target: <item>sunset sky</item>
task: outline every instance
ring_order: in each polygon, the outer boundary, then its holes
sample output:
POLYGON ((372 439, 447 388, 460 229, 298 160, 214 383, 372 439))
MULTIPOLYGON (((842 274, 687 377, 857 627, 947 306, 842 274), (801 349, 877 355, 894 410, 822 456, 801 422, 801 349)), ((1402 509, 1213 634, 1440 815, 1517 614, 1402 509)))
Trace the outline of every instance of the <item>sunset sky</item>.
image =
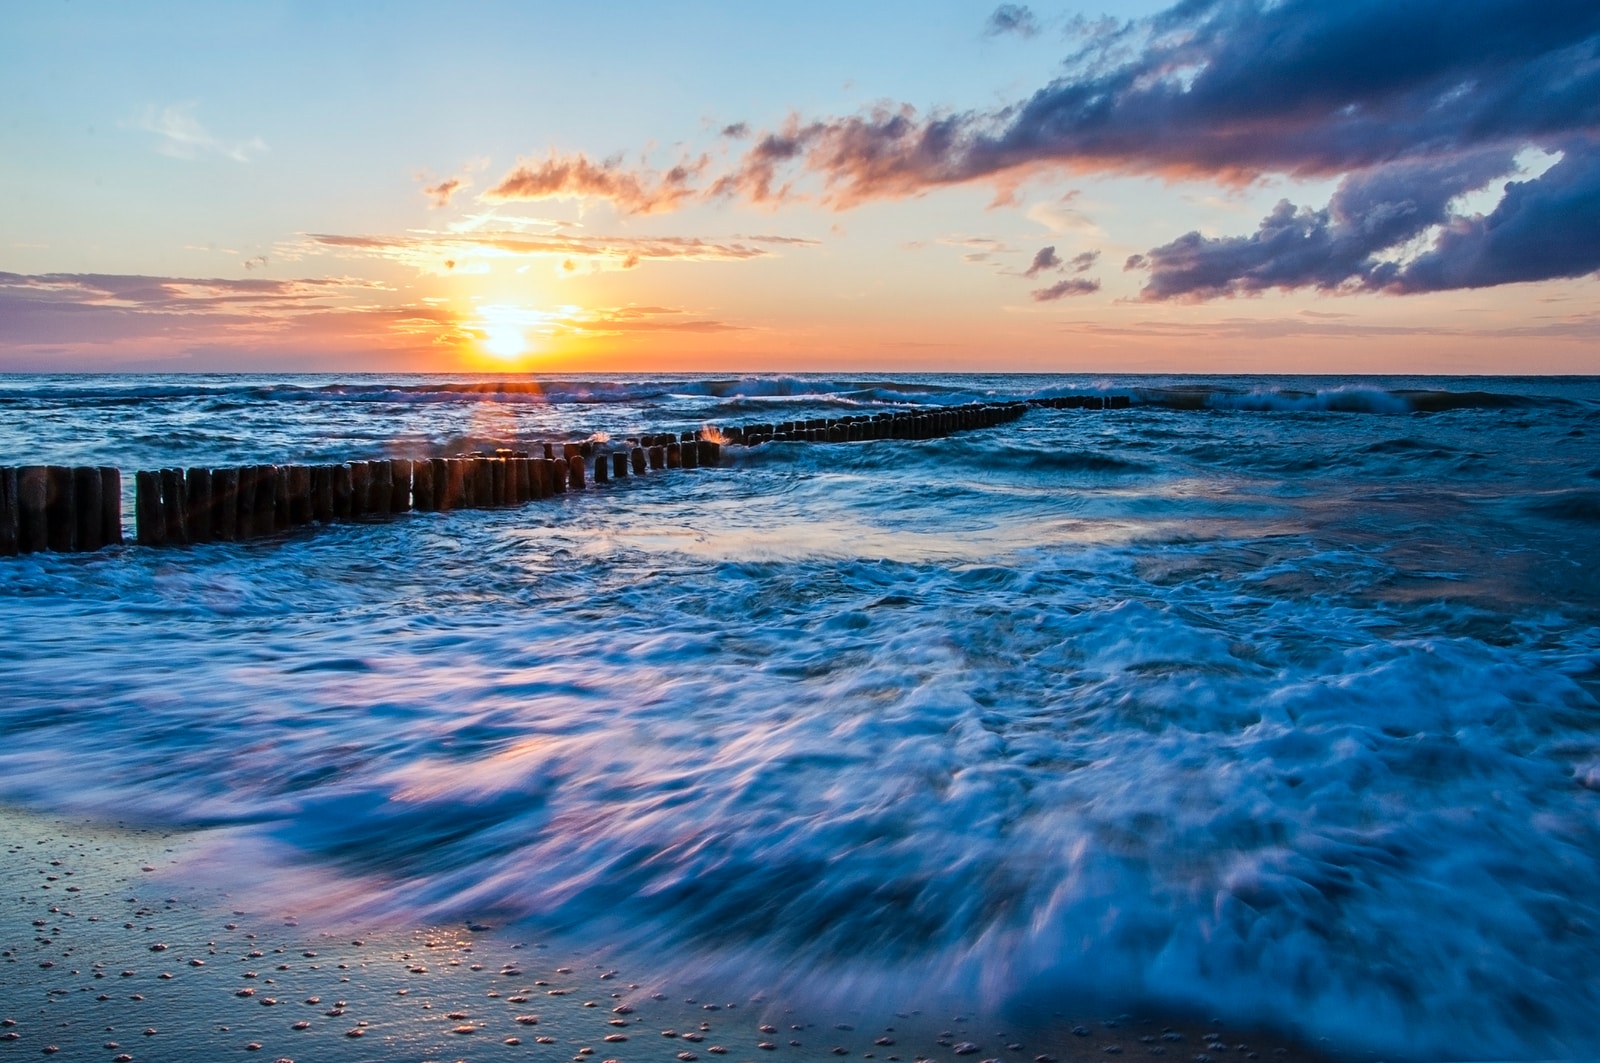
POLYGON ((1591 0, 1398 0, 1017 4, 885 0, 869 4, 126 3, 44 0, 6 6, 0 62, 0 370, 589 371, 1600 372, 1600 5, 1591 0))

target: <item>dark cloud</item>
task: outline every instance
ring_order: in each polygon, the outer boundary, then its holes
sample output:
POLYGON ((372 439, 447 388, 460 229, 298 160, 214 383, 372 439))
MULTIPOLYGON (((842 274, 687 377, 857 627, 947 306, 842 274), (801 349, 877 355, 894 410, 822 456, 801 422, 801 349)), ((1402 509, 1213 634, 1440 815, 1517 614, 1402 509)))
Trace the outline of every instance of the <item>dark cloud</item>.
POLYGON ((1024 276, 1031 278, 1044 271, 1059 269, 1063 263, 1056 253, 1055 247, 1052 245, 1041 248, 1034 256, 1028 269, 1024 272, 1024 276))
POLYGON ((1209 238, 1193 231, 1130 261, 1132 268, 1150 267, 1151 277, 1142 294, 1147 299, 1189 298, 1198 299, 1258 292, 1272 288, 1376 288, 1388 286, 1398 268, 1382 254, 1450 220, 1449 205, 1454 198, 1481 188, 1515 168, 1511 152, 1495 150, 1466 156, 1401 162, 1352 174, 1340 184, 1327 207, 1312 210, 1283 199, 1250 236, 1209 238))
POLYGON ((1580 276, 1600 270, 1600 143, 1569 143, 1562 159, 1536 180, 1507 183, 1500 202, 1489 215, 1453 219, 1426 253, 1384 278, 1383 287, 1401 293, 1457 288, 1478 288, 1507 283, 1580 276))
POLYGON ((737 122, 725 126, 720 130, 720 135, 726 138, 733 139, 742 139, 750 136, 750 128, 747 122, 737 122))
POLYGON ((1032 11, 1025 5, 1006 3, 999 6, 991 14, 985 24, 985 33, 990 36, 1009 34, 1030 38, 1038 34, 1040 28, 1038 20, 1032 11))
POLYGON ((1071 277, 1044 288, 1035 290, 1030 294, 1033 300, 1043 302, 1056 300, 1069 296, 1090 294, 1100 290, 1100 280, 1077 277, 1071 277))
POLYGON ((697 193, 693 185, 709 161, 707 157, 684 161, 664 172, 625 168, 617 158, 595 163, 581 153, 570 156, 552 154, 539 162, 522 162, 482 195, 484 199, 501 201, 564 198, 596 198, 608 200, 621 212, 627 214, 649 214, 673 210, 697 193))
POLYGON ((1241 182, 1265 172, 1322 175, 1489 145, 1537 142, 1600 125, 1600 6, 1589 0, 1554 0, 1531 6, 1518 0, 1350 0, 1332 5, 1321 0, 1185 0, 1157 17, 1096 38, 1068 64, 1070 73, 1000 111, 920 115, 910 107, 882 107, 864 115, 789 127, 790 158, 803 154, 806 168, 822 176, 836 205, 846 205, 1045 167, 1215 177, 1241 182))
POLYGON ((1455 158, 1398 163, 1347 176, 1324 209, 1299 208, 1284 199, 1250 236, 1207 238, 1194 231, 1129 261, 1132 268, 1149 268, 1152 276, 1141 294, 1145 299, 1199 299, 1292 288, 1413 293, 1578 276, 1600 270, 1600 144, 1571 142, 1559 162, 1535 179, 1505 183, 1500 203, 1487 215, 1459 216, 1448 209, 1453 198, 1484 187, 1515 169, 1510 153, 1494 151, 1455 158), (1430 247, 1408 260, 1402 253, 1411 242, 1435 232, 1430 247))
POLYGON ((1101 253, 1098 249, 1083 252, 1075 256, 1065 264, 1073 273, 1082 273, 1092 267, 1099 259, 1101 253))

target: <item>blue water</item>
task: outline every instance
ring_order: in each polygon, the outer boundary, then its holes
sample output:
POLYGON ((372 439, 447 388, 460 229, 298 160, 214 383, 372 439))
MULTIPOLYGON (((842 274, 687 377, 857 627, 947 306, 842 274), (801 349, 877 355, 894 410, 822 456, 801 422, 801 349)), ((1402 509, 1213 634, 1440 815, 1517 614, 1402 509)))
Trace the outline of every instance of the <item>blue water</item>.
POLYGON ((264 542, 0 560, 0 801, 215 831, 290 891, 312 870, 330 907, 405 919, 503 919, 676 962, 705 962, 755 985, 823 981, 887 998, 936 991, 998 1007, 1040 993, 1188 1010, 1330 1038, 1335 1048, 1428 1057, 1571 1055, 1600 1043, 1600 379, 1057 378, 1032 376, 463 378, 459 377, 0 377, 0 464, 53 462, 141 468, 444 454, 474 447, 1088 392, 1131 396, 1127 411, 1033 410, 1012 425, 932 441, 726 447, 723 468, 653 474, 530 505, 307 530, 264 542))

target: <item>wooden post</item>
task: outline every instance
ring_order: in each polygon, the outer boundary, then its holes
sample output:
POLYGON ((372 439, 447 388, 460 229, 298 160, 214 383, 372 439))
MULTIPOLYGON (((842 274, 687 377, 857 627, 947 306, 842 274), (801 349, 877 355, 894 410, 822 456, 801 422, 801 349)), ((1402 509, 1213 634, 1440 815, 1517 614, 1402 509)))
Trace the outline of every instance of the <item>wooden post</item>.
POLYGON ((647 458, 645 450, 641 447, 633 447, 630 452, 630 457, 632 465, 632 470, 635 475, 642 475, 646 473, 647 467, 647 458))
POLYGON ((681 447, 679 443, 672 442, 665 445, 665 456, 666 464, 669 469, 681 467, 681 447))
POLYGON ((166 539, 166 524, 162 509, 161 484, 160 473, 155 471, 137 471, 135 483, 136 491, 136 536, 140 545, 157 546, 164 544, 166 539))
POLYGON ((649 447, 648 452, 650 468, 657 471, 666 469, 666 451, 664 446, 659 444, 654 444, 649 447))
POLYGON ((451 488, 451 467, 449 461, 443 458, 434 458, 429 461, 432 480, 432 502, 430 508, 436 511, 444 511, 454 508, 454 501, 451 488))
POLYGON ((437 508, 435 500, 433 482, 433 462, 428 459, 417 459, 412 462, 412 508, 421 511, 429 511, 437 508))
POLYGON ((213 481, 210 468, 192 467, 185 471, 187 529, 190 541, 199 543, 211 541, 217 537, 214 527, 213 481))
POLYGON ((585 485, 585 463, 581 453, 575 455, 568 459, 568 489, 574 491, 582 490, 585 485))
POLYGON ((366 516, 372 512, 373 472, 369 462, 350 462, 352 491, 350 515, 351 519, 358 519, 366 516))
POLYGON ((326 465, 316 465, 308 468, 310 515, 311 520, 323 524, 329 523, 332 519, 333 505, 332 480, 331 469, 326 465))
POLYGON ((238 468, 238 480, 236 500, 236 539, 240 541, 249 540, 257 535, 256 515, 258 488, 259 467, 246 465, 238 468))
POLYGON ((18 479, 16 467, 2 467, 0 471, 0 556, 15 556, 20 552, 18 543, 20 520, 18 497, 18 479))
POLYGON ((594 458, 593 479, 596 485, 606 483, 610 480, 610 469, 611 463, 607 454, 599 454, 594 458))
POLYGON ((214 536, 221 541, 236 541, 239 537, 239 500, 240 470, 236 468, 213 469, 211 474, 213 515, 212 520, 214 536))
POLYGON ((686 441, 680 445, 680 457, 682 469, 695 469, 698 465, 698 456, 699 452, 697 442, 693 441, 686 441))
POLYGON ((73 471, 73 487, 76 515, 75 545, 77 550, 87 552, 98 551, 103 545, 101 515, 101 481, 98 467, 75 467, 73 471))
POLYGON ((120 470, 114 467, 104 466, 97 469, 100 479, 101 513, 101 540, 104 545, 122 545, 124 541, 122 527, 122 494, 120 470))
POLYGON ((629 473, 628 455, 624 452, 619 451, 610 455, 612 470, 616 478, 625 478, 629 473))
POLYGON ((332 521, 350 521, 354 510, 354 471, 349 463, 334 464, 330 469, 331 488, 333 498, 332 521))
POLYGON ((536 497, 541 499, 550 497, 554 492, 552 468, 553 461, 547 458, 532 458, 531 463, 531 468, 536 497))
POLYGON ((516 500, 520 503, 525 503, 536 498, 532 475, 531 459, 526 456, 521 456, 511 460, 516 476, 516 500))
POLYGON ((470 507, 472 501, 469 477, 470 463, 467 459, 452 458, 445 459, 447 468, 444 484, 448 503, 444 508, 456 510, 470 507))
POLYGON ((289 520, 290 526, 300 526, 308 524, 313 520, 314 505, 312 496, 310 467, 296 464, 288 467, 289 520))
POLYGON ((393 476, 392 463, 385 458, 367 463, 371 473, 371 486, 368 512, 378 515, 387 515, 392 510, 393 476))
POLYGON ((499 457, 485 459, 490 475, 491 493, 491 504, 498 506, 509 504, 509 490, 508 471, 505 460, 499 457))
POLYGON ((187 491, 182 468, 166 468, 159 471, 163 516, 165 527, 165 540, 168 545, 182 545, 189 542, 187 514, 187 491))
POLYGON ((277 467, 273 465, 256 466, 256 487, 253 528, 256 537, 270 536, 275 534, 278 529, 276 514, 277 496, 277 467))
POLYGON ((273 488, 273 518, 275 531, 282 531, 291 527, 291 501, 288 471, 290 466, 284 465, 272 466, 273 488))
POLYGON ((703 467, 716 467, 720 461, 720 445, 712 440, 701 439, 698 444, 698 464, 703 467))
POLYGON ((68 466, 47 466, 46 532, 48 549, 58 552, 69 552, 74 550, 77 526, 73 485, 73 471, 68 466))
POLYGON ((393 469, 391 503, 391 512, 396 513, 406 512, 413 508, 413 483, 415 463, 409 459, 395 459, 391 462, 393 469))

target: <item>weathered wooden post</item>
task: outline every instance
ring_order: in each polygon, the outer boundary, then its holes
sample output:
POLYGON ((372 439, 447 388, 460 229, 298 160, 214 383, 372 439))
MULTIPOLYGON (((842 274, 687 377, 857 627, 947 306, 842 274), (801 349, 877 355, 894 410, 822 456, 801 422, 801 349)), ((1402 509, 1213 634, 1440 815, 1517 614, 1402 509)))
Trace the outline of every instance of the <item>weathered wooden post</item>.
POLYGON ((681 456, 681 445, 675 441, 664 445, 665 457, 667 468, 680 468, 682 463, 681 456))
POLYGON ((632 470, 635 475, 645 475, 647 468, 647 460, 646 451, 641 447, 635 447, 631 448, 630 455, 632 466, 632 470))
POLYGON ((463 509, 471 507, 473 500, 470 476, 471 464, 468 459, 450 458, 447 462, 447 482, 449 503, 448 509, 463 509))
POLYGON ((648 453, 650 468, 657 471, 666 469, 666 451, 664 446, 660 444, 653 444, 648 449, 648 453))
POLYGON ((414 460, 411 464, 412 492, 412 506, 414 510, 425 511, 435 510, 437 506, 434 490, 433 461, 425 458, 414 460))
POLYGON ((211 469, 202 467, 190 467, 185 472, 187 529, 190 541, 200 543, 212 541, 216 536, 214 528, 213 486, 211 469))
POLYGON ((330 479, 333 498, 332 519, 336 521, 350 521, 354 510, 354 471, 349 463, 339 463, 330 467, 330 479))
POLYGON ((106 545, 120 545, 124 542, 122 528, 122 494, 120 470, 109 465, 98 468, 101 484, 101 540, 106 545))
POLYGON ((567 459, 568 473, 568 490, 577 491, 582 490, 585 485, 585 463, 581 452, 567 459))
POLYGON ((393 488, 393 470, 391 461, 380 459, 368 463, 371 470, 371 488, 369 498, 369 512, 378 515, 386 515, 391 512, 391 507, 393 488))
POLYGON ((611 462, 608 455, 603 453, 594 456, 593 479, 597 485, 609 482, 611 462))
POLYGON ((288 467, 289 521, 291 526, 302 526, 312 522, 314 507, 311 483, 311 467, 297 464, 288 467))
POLYGON ((499 457, 484 459, 490 474, 490 496, 492 505, 501 506, 509 504, 509 492, 508 471, 505 460, 499 457))
POLYGON ((259 467, 246 465, 237 468, 236 522, 236 539, 241 542, 256 537, 256 514, 258 491, 259 467))
POLYGON ((182 545, 189 542, 187 523, 187 491, 182 468, 167 468, 160 470, 162 508, 165 525, 165 540, 168 545, 182 545))
MULTIPOLYGON (((617 478, 623 478, 629 475, 628 455, 624 452, 618 451, 610 455, 613 475, 617 478)), ((603 455, 600 460, 605 460, 603 455)))
POLYGON ((69 466, 47 466, 46 531, 46 544, 49 550, 68 553, 74 549, 76 530, 76 520, 73 487, 73 471, 69 466))
POLYGON ((511 460, 512 467, 515 473, 516 490, 515 497, 518 503, 525 503, 535 498, 532 474, 531 459, 526 456, 519 456, 511 460))
POLYGON ((19 532, 20 520, 17 470, 13 467, 2 467, 0 471, 0 556, 16 556, 19 552, 19 532))
POLYGON ((699 449, 696 441, 685 441, 680 446, 680 457, 682 469, 697 469, 699 449))
POLYGON ((253 528, 256 537, 271 536, 278 530, 276 515, 277 495, 277 467, 273 465, 257 466, 256 491, 253 528))
POLYGON ((98 467, 75 467, 73 471, 73 488, 76 520, 75 546, 78 551, 97 551, 103 546, 101 512, 101 481, 98 467))
POLYGON ((273 466, 273 500, 274 526, 277 531, 283 531, 293 526, 291 492, 289 477, 290 466, 286 465, 273 466))
POLYGON ((240 472, 238 468, 212 469, 211 477, 213 506, 212 517, 214 537, 222 541, 236 541, 239 537, 239 494, 240 472))
POLYGON ((714 441, 706 439, 701 439, 697 446, 698 453, 697 458, 699 465, 703 467, 716 467, 720 461, 720 445, 714 441))
POLYGON ((411 510, 414 505, 413 499, 415 462, 409 459, 394 459, 391 463, 393 468, 392 479, 391 512, 400 513, 411 510))
POLYGON ((312 520, 321 524, 328 524, 332 519, 334 506, 331 468, 327 465, 310 466, 308 471, 310 514, 312 520))
POLYGON ((359 461, 350 463, 352 491, 350 516, 352 520, 364 517, 372 512, 373 472, 370 462, 359 461))
MULTIPOLYGON (((166 524, 162 508, 161 483, 159 471, 136 471, 135 485, 136 491, 135 508, 137 541, 142 545, 155 546, 162 545, 166 538, 166 524)), ((24 500, 26 501, 26 482, 24 482, 24 500)))

